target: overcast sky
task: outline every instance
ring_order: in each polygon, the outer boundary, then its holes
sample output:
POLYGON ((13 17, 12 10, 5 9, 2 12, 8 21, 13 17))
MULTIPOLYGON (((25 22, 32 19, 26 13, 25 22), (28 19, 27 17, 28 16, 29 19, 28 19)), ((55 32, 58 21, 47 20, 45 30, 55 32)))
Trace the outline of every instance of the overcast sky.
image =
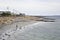
POLYGON ((6 7, 9 7, 10 10, 15 9, 18 11, 23 12, 21 13, 25 13, 29 15, 60 15, 60 0, 0 0, 0 10, 7 10, 6 7))

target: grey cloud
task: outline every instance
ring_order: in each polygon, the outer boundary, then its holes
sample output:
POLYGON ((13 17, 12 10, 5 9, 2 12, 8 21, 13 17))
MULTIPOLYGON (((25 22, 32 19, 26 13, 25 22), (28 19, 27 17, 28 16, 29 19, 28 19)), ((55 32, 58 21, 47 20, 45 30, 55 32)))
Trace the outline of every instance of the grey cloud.
POLYGON ((45 2, 60 2, 60 0, 36 0, 34 1, 45 2))

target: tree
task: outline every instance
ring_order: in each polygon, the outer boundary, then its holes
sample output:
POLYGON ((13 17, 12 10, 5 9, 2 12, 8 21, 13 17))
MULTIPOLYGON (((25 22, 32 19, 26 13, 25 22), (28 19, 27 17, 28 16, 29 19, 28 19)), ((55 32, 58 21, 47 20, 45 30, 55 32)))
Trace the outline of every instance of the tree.
POLYGON ((25 16, 25 14, 23 13, 18 14, 21 16, 25 16))
POLYGON ((3 16, 11 16, 11 12, 4 12, 0 15, 3 16))

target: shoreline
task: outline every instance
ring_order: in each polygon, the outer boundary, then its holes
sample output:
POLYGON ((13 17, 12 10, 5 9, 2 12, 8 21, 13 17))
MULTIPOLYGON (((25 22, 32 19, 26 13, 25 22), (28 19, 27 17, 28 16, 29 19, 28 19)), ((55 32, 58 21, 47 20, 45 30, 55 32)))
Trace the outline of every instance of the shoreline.
MULTIPOLYGON (((22 33, 23 32, 29 28, 33 28, 29 26, 34 26, 42 22, 36 22, 34 23, 23 26, 22 26, 21 30, 19 27, 16 29, 9 30, 5 32, 1 35, 2 39, 5 39, 3 38, 7 39, 9 38, 7 37, 11 37, 15 35, 14 34, 22 33), (7 34, 7 35, 6 36, 6 34, 7 34), (3 36, 4 36, 5 37, 3 37, 3 36)), ((45 23, 47 22, 43 22, 43 24, 45 23)))
MULTIPOLYGON (((40 22, 44 22, 44 20, 43 21, 40 21, 39 20, 34 18, 34 20, 31 19, 31 18, 28 19, 28 18, 20 18, 20 17, 16 17, 16 18, 14 18, 14 20, 10 24, 8 23, 8 24, 6 24, 6 25, 4 24, 2 28, 0 28, 0 35, 2 35, 0 37, 2 36, 2 38, 0 38, 1 39, 3 40, 3 39, 5 39, 11 36, 11 35, 14 34, 15 32, 23 32, 25 29, 30 28, 30 26, 33 26, 39 24, 40 22), (36 20, 38 20, 37 22, 36 20), (4 26, 5 25, 5 26, 4 26)), ((48 20, 46 20, 48 22, 48 20)), ((12 20, 12 19, 11 20, 12 20)))
MULTIPOLYGON (((20 28, 22 29, 17 28, 17 30, 13 30, 15 29, 11 30, 13 31, 9 30, 7 31, 2 34, 1 36, 4 36, 4 34, 8 34, 4 37, 2 37, 3 39, 7 37, 8 39, 7 35, 11 35, 18 31, 20 32, 25 30, 25 28, 26 28, 32 24, 27 24, 29 25, 25 25, 27 26, 20 28), (10 31, 12 32, 9 32, 10 31)), ((35 25, 39 23, 40 22, 35 22, 37 23, 33 23, 32 25, 35 25)))

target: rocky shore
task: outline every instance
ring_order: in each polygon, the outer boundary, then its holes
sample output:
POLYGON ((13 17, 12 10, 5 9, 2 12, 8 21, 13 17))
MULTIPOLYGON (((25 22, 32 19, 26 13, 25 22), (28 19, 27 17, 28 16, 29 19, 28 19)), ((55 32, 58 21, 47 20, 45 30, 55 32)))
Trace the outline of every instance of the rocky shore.
MULTIPOLYGON (((26 21, 22 21, 18 18, 16 18, 16 19, 12 24, 5 26, 0 29, 0 40, 8 40, 8 37, 12 37, 12 33, 13 34, 18 31, 20 32, 22 32, 20 31, 24 29, 26 25, 30 25, 31 24, 36 23, 36 21, 29 21, 31 20, 28 21, 24 20, 26 21), (19 20, 18 21, 18 19, 19 19, 19 20)), ((12 40, 13 40, 13 39, 12 38, 12 40)))
POLYGON ((17 21, 23 22, 30 21, 38 21, 49 22, 54 22, 54 19, 47 18, 39 17, 41 18, 32 16, 28 16, 22 17, 24 16, 20 17, 13 17, 9 16, 11 17, 0 17, 0 25, 3 24, 10 24, 14 21, 16 21, 16 19, 21 19, 17 21))
POLYGON ((23 30, 21 29, 25 28, 26 25, 29 26, 31 25, 29 24, 33 25, 32 24, 36 25, 33 23, 43 22, 53 22, 53 20, 51 21, 51 19, 43 18, 34 17, 30 16, 26 16, 24 17, 0 17, 0 25, 2 25, 4 26, 0 26, 0 38, 1 40, 5 40, 9 37, 15 32, 19 30, 23 30), (4 25, 4 24, 5 24, 6 25, 4 25))

